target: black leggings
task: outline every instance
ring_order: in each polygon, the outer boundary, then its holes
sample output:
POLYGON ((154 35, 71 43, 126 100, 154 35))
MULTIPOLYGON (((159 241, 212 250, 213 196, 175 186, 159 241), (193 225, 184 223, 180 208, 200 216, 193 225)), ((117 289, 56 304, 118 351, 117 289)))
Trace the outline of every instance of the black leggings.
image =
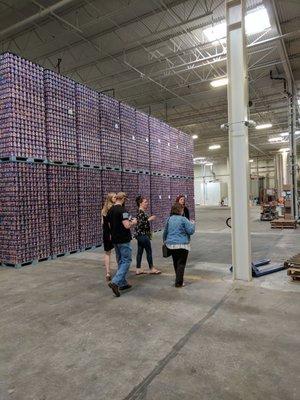
POLYGON ((150 238, 146 235, 140 235, 138 236, 137 237, 138 247, 136 263, 136 268, 141 268, 141 265, 142 257, 144 249, 145 249, 147 257, 148 264, 150 269, 154 268, 153 267, 152 249, 151 244, 150 238))
POLYGON ((185 249, 171 249, 170 251, 172 256, 174 268, 176 276, 175 281, 175 286, 179 287, 183 285, 183 280, 185 268, 188 256, 189 251, 185 249))

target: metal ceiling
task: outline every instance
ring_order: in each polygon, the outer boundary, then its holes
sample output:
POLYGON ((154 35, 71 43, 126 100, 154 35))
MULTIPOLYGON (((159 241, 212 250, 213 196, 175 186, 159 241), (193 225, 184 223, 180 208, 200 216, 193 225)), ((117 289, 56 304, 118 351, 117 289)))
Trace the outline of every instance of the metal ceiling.
MULTIPOLYGON (((222 0, 20 0, 0 0, 0 41, 1 51, 9 50, 51 69, 56 69, 57 61, 61 57, 61 73, 98 90, 114 89, 115 97, 160 118, 198 137, 195 141, 195 155, 214 159, 226 157, 228 152, 227 132, 221 130, 220 125, 227 121, 226 88, 211 89, 210 80, 226 76, 226 45, 222 43, 208 43, 203 33, 203 29, 224 20, 225 6, 222 0), (213 152, 208 150, 208 146, 214 143, 221 144, 221 149, 213 152)), ((299 89, 300 71, 300 0, 247 0, 247 9, 252 10, 261 5, 266 6, 272 27, 264 32, 248 37, 249 82, 249 94, 253 105, 250 110, 252 119, 259 123, 270 122, 274 125, 270 131, 250 130, 250 156, 271 156, 281 145, 268 143, 268 137, 288 130, 288 119, 287 102, 282 81, 270 80, 270 69, 275 75, 294 80, 299 89), (272 40, 280 35, 283 39, 272 40)))

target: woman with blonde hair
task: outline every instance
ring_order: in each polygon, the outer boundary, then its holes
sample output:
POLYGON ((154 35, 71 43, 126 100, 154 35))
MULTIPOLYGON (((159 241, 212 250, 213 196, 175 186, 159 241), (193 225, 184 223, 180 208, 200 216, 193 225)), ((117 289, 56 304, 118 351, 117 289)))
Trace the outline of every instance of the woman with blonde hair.
POLYGON ((106 271, 106 280, 108 283, 111 279, 110 264, 111 251, 114 247, 111 240, 111 234, 109 224, 107 218, 107 216, 108 212, 115 203, 116 201, 116 193, 110 192, 107 196, 103 207, 101 212, 102 218, 103 235, 104 255, 104 263, 106 271))

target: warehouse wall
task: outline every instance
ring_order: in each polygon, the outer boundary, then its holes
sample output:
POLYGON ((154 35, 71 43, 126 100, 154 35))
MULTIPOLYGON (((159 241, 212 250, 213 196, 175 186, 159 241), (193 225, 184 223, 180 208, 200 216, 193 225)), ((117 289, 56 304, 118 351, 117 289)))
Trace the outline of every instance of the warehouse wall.
MULTIPOLYGON (((194 165, 194 170, 195 198, 196 204, 205 205, 216 205, 222 200, 220 199, 228 198, 230 185, 229 168, 226 161, 221 161, 219 162, 215 162, 213 166, 194 165), (215 200, 219 198, 219 202, 215 200)), ((275 188, 276 184, 275 179, 275 174, 274 161, 271 159, 258 158, 253 160, 255 161, 249 165, 249 169, 252 179, 249 178, 250 185, 249 188, 250 198, 254 198, 259 196, 259 187, 258 180, 261 176, 265 178, 263 181, 265 189, 271 188, 275 188)))

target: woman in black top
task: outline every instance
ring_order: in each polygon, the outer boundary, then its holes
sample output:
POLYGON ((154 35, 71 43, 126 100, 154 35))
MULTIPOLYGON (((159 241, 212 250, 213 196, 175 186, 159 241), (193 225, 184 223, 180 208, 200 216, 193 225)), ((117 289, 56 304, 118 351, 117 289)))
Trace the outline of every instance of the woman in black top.
POLYGON ((116 193, 110 192, 112 193, 108 193, 107 197, 105 202, 101 213, 102 215, 103 238, 104 252, 105 250, 104 257, 104 263, 106 271, 106 280, 110 282, 111 278, 110 265, 111 251, 114 247, 111 240, 111 234, 107 218, 108 211, 109 211, 116 201, 116 193))
POLYGON ((148 207, 148 200, 141 196, 136 197, 136 202, 138 207, 137 220, 137 224, 135 230, 135 237, 138 243, 138 247, 136 263, 136 276, 145 273, 141 268, 141 264, 144 248, 146 252, 149 269, 149 274, 160 274, 161 272, 153 266, 152 250, 151 243, 151 235, 150 222, 157 218, 154 216, 149 217, 146 211, 148 207))
POLYGON ((176 203, 179 203, 183 210, 183 216, 187 218, 189 220, 190 220, 190 216, 188 208, 186 206, 185 200, 186 200, 184 195, 178 195, 176 199, 176 203))

